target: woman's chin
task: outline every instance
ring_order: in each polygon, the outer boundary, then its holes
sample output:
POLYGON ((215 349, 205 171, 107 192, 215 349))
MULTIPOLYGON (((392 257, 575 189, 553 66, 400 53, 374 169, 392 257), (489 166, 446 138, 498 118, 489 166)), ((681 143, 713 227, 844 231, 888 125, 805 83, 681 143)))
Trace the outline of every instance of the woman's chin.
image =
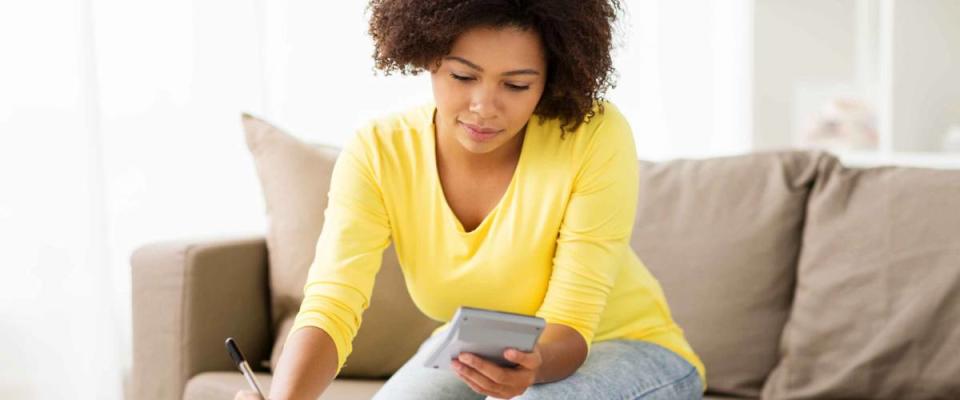
POLYGON ((472 153, 477 154, 484 154, 488 153, 492 151, 498 147, 498 143, 490 141, 486 142, 478 142, 468 137, 458 135, 458 140, 462 147, 466 150, 472 153))

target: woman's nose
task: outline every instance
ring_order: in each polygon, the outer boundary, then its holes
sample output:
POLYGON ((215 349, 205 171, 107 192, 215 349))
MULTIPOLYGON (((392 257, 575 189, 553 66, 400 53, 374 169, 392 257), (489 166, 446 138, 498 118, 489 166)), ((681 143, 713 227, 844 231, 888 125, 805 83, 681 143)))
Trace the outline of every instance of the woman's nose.
POLYGON ((480 118, 485 120, 493 118, 496 114, 496 96, 492 89, 481 88, 474 91, 472 94, 469 110, 473 113, 477 114, 480 118))

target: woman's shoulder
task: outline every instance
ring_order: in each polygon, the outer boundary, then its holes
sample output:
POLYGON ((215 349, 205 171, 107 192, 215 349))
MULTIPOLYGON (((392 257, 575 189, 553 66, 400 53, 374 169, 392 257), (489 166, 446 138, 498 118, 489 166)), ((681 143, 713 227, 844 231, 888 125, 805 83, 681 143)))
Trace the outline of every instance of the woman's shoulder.
POLYGON ((371 152, 380 153, 392 153, 399 148, 409 148, 423 139, 423 135, 428 133, 432 125, 433 103, 425 103, 405 108, 401 110, 388 112, 375 117, 368 120, 359 127, 348 142, 347 147, 362 147, 371 152))
POLYGON ((620 110, 614 103, 607 100, 604 100, 599 102, 595 102, 592 109, 579 129, 584 133, 584 136, 589 136, 590 140, 611 139, 616 137, 631 136, 632 138, 632 133, 625 117, 620 110))
POLYGON ((420 132, 430 127, 432 123, 433 111, 434 107, 432 103, 423 103, 425 104, 414 105, 398 111, 393 111, 385 113, 370 119, 359 128, 357 133, 361 135, 372 136, 376 136, 382 139, 386 139, 398 136, 403 136, 412 132, 420 132))
POLYGON ((583 176, 589 179, 597 179, 605 174, 614 174, 611 176, 628 176, 621 174, 630 173, 636 174, 637 162, 637 151, 632 131, 627 120, 618 107, 611 102, 605 101, 595 105, 593 115, 589 116, 585 121, 573 134, 575 143, 572 154, 573 160, 578 176, 583 176))
POLYGON ((618 107, 612 101, 604 100, 595 102, 591 110, 577 128, 573 130, 563 130, 561 121, 557 119, 546 119, 538 118, 538 124, 545 137, 551 138, 562 147, 572 147, 575 153, 582 153, 599 146, 604 147, 633 146, 633 134, 626 118, 618 107))

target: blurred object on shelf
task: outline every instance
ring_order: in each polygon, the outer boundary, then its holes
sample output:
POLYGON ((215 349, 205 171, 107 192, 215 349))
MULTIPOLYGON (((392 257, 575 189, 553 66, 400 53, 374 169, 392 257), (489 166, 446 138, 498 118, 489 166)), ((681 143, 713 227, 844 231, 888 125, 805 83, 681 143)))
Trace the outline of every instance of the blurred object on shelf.
POLYGON ((811 147, 835 150, 872 150, 878 147, 878 138, 875 114, 869 105, 855 97, 840 96, 831 99, 823 105, 818 116, 813 122, 811 127, 805 130, 801 139, 800 145, 804 147, 811 147))
POLYGON ((948 152, 960 152, 960 123, 957 123, 950 126, 944 136, 943 143, 943 151, 948 152))

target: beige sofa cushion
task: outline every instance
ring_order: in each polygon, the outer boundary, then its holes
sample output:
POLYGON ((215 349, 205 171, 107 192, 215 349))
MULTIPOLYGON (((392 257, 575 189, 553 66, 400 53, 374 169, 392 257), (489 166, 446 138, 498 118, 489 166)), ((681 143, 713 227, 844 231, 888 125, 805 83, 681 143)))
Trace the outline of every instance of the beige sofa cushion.
POLYGON ((663 163, 640 162, 640 193, 632 244, 637 253, 661 284, 674 317, 705 364, 709 391, 757 398, 768 374, 777 362, 779 337, 789 310, 805 205, 815 174, 815 161, 826 154, 802 152, 776 152, 700 160, 680 160, 663 163))
MULTIPOLYGON (((238 372, 207 372, 195 376, 187 383, 182 400, 232 400, 238 390, 250 390, 248 385, 243 376, 238 372)), ((378 391, 385 381, 381 380, 370 380, 336 379, 317 400, 346 400, 369 399, 378 391)), ((265 394, 269 392, 272 376, 267 373, 255 373, 257 380, 265 394)))
MULTIPOLYGON (((244 113, 242 119, 247 145, 253 156, 265 200, 268 223, 267 238, 273 331, 276 339, 270 365, 275 366, 288 331, 303 299, 303 290, 308 270, 314 258, 315 248, 322 226, 331 172, 339 150, 334 147, 306 143, 263 120, 244 113)), ((354 350, 345 363, 340 376, 349 377, 383 377, 391 374, 413 355, 421 343, 439 323, 428 319, 417 309, 408 295, 392 245, 384 253, 383 265, 375 281, 370 307, 364 312, 362 324, 354 341, 354 350)))
POLYGON ((783 358, 764 388, 764 397, 782 399, 809 398, 933 399, 960 399, 960 224, 960 171, 947 171, 889 167, 866 169, 847 169, 833 159, 824 159, 809 203, 794 306, 782 340, 783 358))

